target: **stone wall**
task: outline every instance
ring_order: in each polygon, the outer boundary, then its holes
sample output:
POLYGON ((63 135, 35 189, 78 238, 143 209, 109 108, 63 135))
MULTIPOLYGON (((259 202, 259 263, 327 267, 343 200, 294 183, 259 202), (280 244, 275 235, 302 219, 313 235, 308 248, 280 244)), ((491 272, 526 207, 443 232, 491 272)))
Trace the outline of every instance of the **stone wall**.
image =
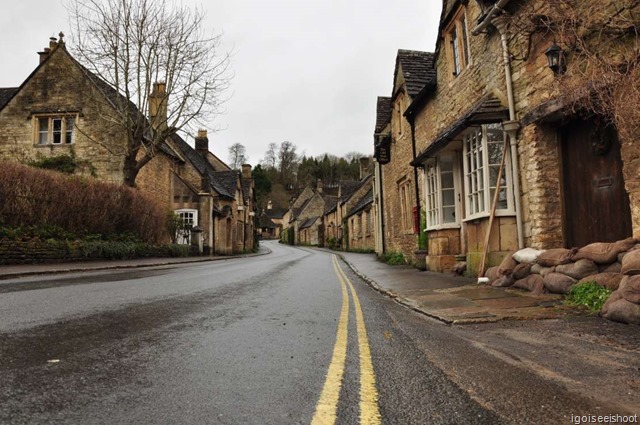
MULTIPOLYGON (((88 161, 100 180, 119 183, 123 181, 122 171, 122 157, 110 153, 105 146, 115 152, 121 151, 121 144, 125 134, 102 117, 104 113, 109 113, 104 97, 99 93, 69 56, 64 47, 58 47, 51 53, 49 58, 30 78, 15 97, 0 112, 0 157, 21 161, 25 159, 34 159, 40 156, 49 156, 74 153, 79 159, 88 161), (50 145, 37 145, 37 115, 61 116, 66 115, 74 116, 76 120, 75 140, 72 144, 50 145)), ((36 64, 36 58, 34 54, 34 69, 36 64)))
POLYGON ((413 229, 406 229, 402 222, 401 204, 399 190, 399 184, 408 182, 411 199, 411 205, 415 205, 415 186, 414 171, 410 163, 413 159, 411 132, 410 126, 402 114, 409 105, 411 99, 402 89, 393 100, 392 106, 391 131, 392 141, 390 149, 391 155, 391 162, 382 166, 382 183, 385 248, 386 252, 400 252, 411 261, 417 248, 417 235, 413 233, 413 229))

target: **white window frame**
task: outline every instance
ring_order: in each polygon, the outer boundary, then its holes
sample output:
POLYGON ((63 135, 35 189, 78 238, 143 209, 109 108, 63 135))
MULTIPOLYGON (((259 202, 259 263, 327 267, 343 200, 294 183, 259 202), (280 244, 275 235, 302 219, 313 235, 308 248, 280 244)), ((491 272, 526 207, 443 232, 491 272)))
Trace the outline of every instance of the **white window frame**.
POLYGON ((77 115, 37 115, 33 117, 34 127, 34 144, 37 146, 61 146, 70 145, 75 143, 76 133, 75 129, 77 120, 77 115), (41 125, 45 120, 47 124, 44 131, 41 125), (56 123, 59 122, 59 130, 56 130, 56 123), (56 134, 59 134, 59 141, 56 142, 56 134), (69 129, 69 123, 71 123, 71 128, 69 129))
MULTIPOLYGON (((490 187, 490 168, 495 169, 496 175, 500 165, 500 158, 495 162, 489 164, 489 143, 502 152, 506 135, 501 129, 499 124, 490 124, 470 128, 463 136, 464 191, 465 217, 464 221, 472 220, 489 216, 493 201, 492 191, 495 187, 490 187), (488 141, 488 129, 496 130, 499 128, 502 135, 502 140, 488 141)), ((504 182, 500 186, 505 188, 506 208, 500 208, 498 203, 495 211, 496 216, 508 216, 515 215, 512 178, 510 163, 510 153, 508 149, 502 176, 504 182)))
MULTIPOLYGON (((183 221, 184 224, 190 224, 186 222, 191 220, 191 226, 193 227, 198 226, 198 210, 194 209, 179 209, 174 211, 183 221), (186 214, 191 214, 190 219, 186 214)), ((190 243, 190 230, 187 234, 187 230, 185 230, 177 235, 176 242, 178 244, 184 245, 190 243)))
POLYGON ((447 152, 439 155, 426 164, 423 173, 423 184, 425 195, 426 230, 435 230, 460 228, 461 219, 460 184, 459 178, 460 172, 458 162, 458 155, 454 152, 447 152), (446 223, 443 222, 444 212, 445 207, 443 197, 442 177, 443 173, 441 166, 443 157, 449 158, 452 163, 452 170, 445 173, 452 173, 453 188, 446 188, 443 190, 449 190, 453 189, 454 204, 446 207, 454 206, 455 221, 446 223))

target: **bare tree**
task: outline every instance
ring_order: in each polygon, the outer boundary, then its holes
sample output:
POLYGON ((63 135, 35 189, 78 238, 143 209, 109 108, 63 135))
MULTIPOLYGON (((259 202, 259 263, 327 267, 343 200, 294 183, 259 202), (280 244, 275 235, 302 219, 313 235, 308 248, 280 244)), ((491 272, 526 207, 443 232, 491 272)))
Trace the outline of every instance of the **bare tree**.
POLYGON ((191 132, 218 113, 224 100, 223 93, 231 81, 228 73, 229 55, 219 53, 220 35, 207 35, 203 30, 204 14, 200 9, 190 9, 172 0, 67 0, 67 5, 74 28, 74 41, 73 52, 102 95, 96 102, 104 102, 100 113, 127 137, 122 147, 105 146, 111 153, 124 157, 124 183, 133 187, 140 169, 151 160, 168 137, 180 130, 191 132))
POLYGON ((230 162, 229 166, 234 170, 240 170, 241 166, 247 162, 248 158, 246 155, 246 150, 244 146, 239 143, 235 143, 229 147, 229 162, 230 162))
POLYGON ((278 159, 278 144, 271 142, 273 143, 269 143, 267 150, 265 154, 265 158, 263 159, 262 164, 266 169, 274 169, 277 167, 278 159))
POLYGON ((280 174, 281 182, 293 182, 297 169, 299 158, 297 151, 297 146, 291 142, 285 141, 280 144, 280 147, 278 153, 278 163, 280 174))
POLYGON ((527 3, 517 19, 510 22, 513 38, 521 40, 520 59, 526 60, 534 47, 544 40, 553 40, 566 51, 566 67, 555 81, 556 89, 563 94, 575 110, 591 112, 603 117, 616 126, 622 140, 628 142, 636 140, 640 126, 640 0, 604 0, 600 2, 576 0, 548 0, 541 5, 534 2, 527 3))

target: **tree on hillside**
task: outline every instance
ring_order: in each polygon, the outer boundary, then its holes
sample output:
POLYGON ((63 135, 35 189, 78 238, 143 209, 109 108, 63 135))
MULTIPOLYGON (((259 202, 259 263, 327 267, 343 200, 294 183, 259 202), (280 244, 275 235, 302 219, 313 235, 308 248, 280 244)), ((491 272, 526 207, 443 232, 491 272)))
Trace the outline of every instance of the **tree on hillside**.
POLYGON ((280 144, 277 156, 281 182, 286 183, 291 183, 295 181, 295 176, 297 171, 298 161, 297 146, 289 141, 285 141, 280 144))
MULTIPOLYGON (((218 113, 224 101, 223 95, 230 82, 228 73, 229 55, 219 52, 220 36, 205 33, 203 27, 205 16, 201 9, 191 9, 181 4, 168 0, 66 0, 74 30, 73 52, 103 95, 95 101, 104 105, 101 109, 104 118, 127 135, 121 149, 106 146, 112 153, 124 158, 124 184, 134 186, 138 173, 158 152, 160 147, 168 137, 180 130, 191 132, 205 120, 218 113)), ((78 127, 78 131, 88 136, 90 132, 78 127)))
POLYGON ((240 170, 241 166, 247 162, 248 158, 246 155, 246 149, 241 143, 235 143, 229 147, 229 166, 234 170, 240 170))
POLYGON ((255 188, 258 207, 260 209, 264 209, 270 193, 272 189, 272 184, 266 172, 259 163, 252 171, 252 176, 254 180, 255 184, 255 188))
POLYGON ((278 157, 277 153, 278 151, 278 144, 271 142, 273 143, 269 143, 267 150, 265 154, 265 158, 261 161, 265 169, 277 169, 278 157))

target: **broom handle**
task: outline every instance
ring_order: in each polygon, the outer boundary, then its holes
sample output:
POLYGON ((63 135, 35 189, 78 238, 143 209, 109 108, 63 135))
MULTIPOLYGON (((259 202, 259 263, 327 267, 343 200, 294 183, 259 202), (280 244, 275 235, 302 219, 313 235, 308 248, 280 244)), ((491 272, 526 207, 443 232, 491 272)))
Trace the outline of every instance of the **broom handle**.
MULTIPOLYGON (((479 275, 477 276, 481 277, 484 275, 486 258, 487 256, 491 231, 495 215, 495 212, 499 195, 501 188, 500 184, 506 160, 506 155, 508 147, 508 136, 507 136, 504 143, 501 162, 497 178, 496 185, 496 189, 494 194, 488 227, 485 238, 485 242, 482 256, 480 266, 479 275)), ((490 181, 489 183, 489 191, 490 189, 490 181)))

